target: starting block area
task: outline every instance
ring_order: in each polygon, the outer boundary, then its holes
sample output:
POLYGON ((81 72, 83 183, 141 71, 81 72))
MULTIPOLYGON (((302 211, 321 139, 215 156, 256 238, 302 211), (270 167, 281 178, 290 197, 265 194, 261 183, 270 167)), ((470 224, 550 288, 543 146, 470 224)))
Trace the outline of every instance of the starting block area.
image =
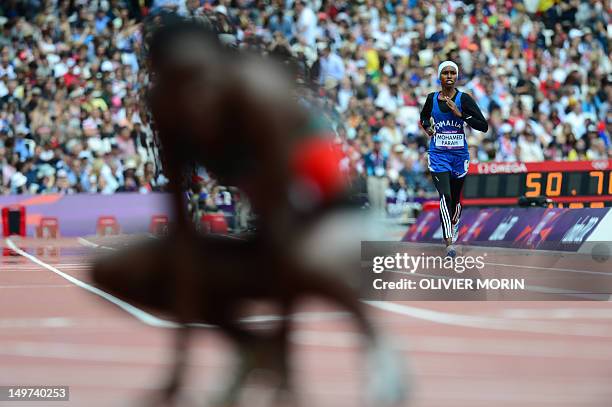
MULTIPOLYGON (((61 219, 56 216, 42 216, 38 214, 27 216, 27 207, 18 205, 12 205, 0 208, 0 228, 2 231, 2 237, 7 238, 12 236, 29 237, 34 237, 38 239, 56 239, 63 237, 61 231, 61 219)), ((116 216, 112 215, 105 215, 97 217, 95 225, 95 233, 90 233, 98 236, 116 236, 122 234, 122 227, 116 216)), ((150 219, 148 231, 152 235, 161 236, 167 235, 170 225, 169 216, 164 214, 153 214, 150 219)), ((208 230, 214 233, 220 233, 228 228, 224 219, 219 219, 213 215, 208 215, 201 221, 206 223, 208 230)), ((147 230, 143 228, 142 232, 146 232, 147 230)), ((89 234, 84 232, 83 236, 89 234)), ((66 237, 70 236, 69 232, 66 237)))
POLYGON ((42 239, 57 238, 60 236, 59 231, 59 222, 57 217, 42 217, 39 224, 36 228, 36 237, 42 239))
MULTIPOLYGON (((44 217, 40 219, 39 225, 36 228, 35 233, 36 237, 42 240, 50 240, 60 238, 59 227, 59 222, 57 217, 44 217)), ((59 249, 50 241, 48 245, 41 246, 37 248, 36 252, 38 256, 46 256, 57 257, 59 254, 59 249)))
MULTIPOLYGON (((5 238, 12 236, 33 237, 46 240, 74 236, 69 233, 62 235, 61 218, 57 216, 43 216, 36 214, 26 215, 27 207, 18 205, 3 207, 1 213, 0 224, 5 238)), ((125 233, 119 221, 115 215, 108 214, 97 217, 94 230, 89 233, 84 233, 79 236, 94 235, 100 237, 117 236, 125 233)), ((221 234, 228 234, 230 230, 227 218, 223 213, 207 213, 200 216, 199 230, 204 233, 221 234)), ((167 236, 171 225, 169 216, 161 213, 151 215, 148 228, 148 233, 155 236, 167 236)), ((141 232, 147 232, 144 228, 141 232)))
POLYGON ((169 224, 169 220, 168 216, 164 215, 153 215, 151 219, 150 227, 149 232, 154 235, 161 236, 168 234, 169 224))
POLYGON ((110 236, 119 235, 121 230, 120 226, 115 216, 102 216, 97 219, 96 234, 98 236, 110 236))

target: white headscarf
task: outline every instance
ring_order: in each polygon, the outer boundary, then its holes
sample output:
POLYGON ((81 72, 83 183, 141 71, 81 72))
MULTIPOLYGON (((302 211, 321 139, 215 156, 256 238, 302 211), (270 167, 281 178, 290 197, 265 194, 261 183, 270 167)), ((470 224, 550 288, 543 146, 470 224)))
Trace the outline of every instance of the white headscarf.
POLYGON ((448 60, 441 62, 438 68, 438 77, 439 79, 443 69, 450 66, 451 67, 452 67, 456 70, 457 74, 458 77, 459 73, 459 70, 457 64, 452 61, 448 60))

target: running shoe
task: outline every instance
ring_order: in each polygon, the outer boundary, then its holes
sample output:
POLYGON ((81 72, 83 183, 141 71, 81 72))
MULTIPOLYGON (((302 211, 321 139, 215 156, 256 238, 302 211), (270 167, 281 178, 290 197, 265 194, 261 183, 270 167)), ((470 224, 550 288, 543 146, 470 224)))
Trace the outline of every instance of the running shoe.
POLYGON ((453 258, 456 257, 456 250, 454 246, 454 245, 450 244, 452 245, 447 246, 446 249, 447 253, 446 256, 449 257, 453 258))
POLYGON ((408 401, 410 390, 410 378, 409 371, 405 365, 403 359, 392 346, 383 339, 377 338, 374 343, 368 345, 367 354, 367 361, 368 371, 371 372, 367 386, 367 396, 371 404, 381 407, 404 405, 408 401))

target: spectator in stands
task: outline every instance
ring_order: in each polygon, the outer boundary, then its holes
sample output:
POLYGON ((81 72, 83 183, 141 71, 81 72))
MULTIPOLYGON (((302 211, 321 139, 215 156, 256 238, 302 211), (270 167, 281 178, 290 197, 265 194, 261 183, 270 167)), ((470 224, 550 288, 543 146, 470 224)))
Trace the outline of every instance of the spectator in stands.
POLYGON ((608 158, 608 154, 607 149, 603 140, 598 138, 596 138, 591 141, 591 147, 587 150, 586 155, 587 160, 599 160, 608 158))
POLYGON ((518 145, 519 153, 518 157, 519 161, 528 162, 536 162, 543 161, 544 157, 544 152, 542 148, 541 143, 537 140, 535 135, 532 130, 528 126, 523 132, 523 133, 519 139, 518 145))
POLYGON ((509 162, 517 160, 516 151, 516 142, 512 137, 512 133, 513 127, 508 123, 504 123, 500 128, 499 144, 498 151, 496 159, 498 161, 505 161, 509 162))
POLYGON ((305 1, 299 0, 295 2, 296 32, 299 41, 308 46, 313 47, 315 44, 317 36, 317 18, 312 8, 306 5, 305 1))
POLYGON ((320 52, 321 52, 319 60, 320 68, 320 77, 319 81, 322 86, 329 80, 332 80, 339 84, 344 78, 345 72, 344 63, 341 57, 330 49, 329 45, 325 43, 320 43, 320 52))
MULTIPOLYGON (((396 123, 394 115, 389 113, 384 113, 383 124, 382 128, 378 131, 378 135, 382 142, 382 148, 385 153, 390 153, 397 146, 401 145, 403 140, 403 136, 399 127, 396 123)), ((400 151, 403 152, 403 149, 400 151)))
POLYGON ((365 156, 365 169, 367 176, 367 186, 369 202, 373 210, 377 212, 384 212, 386 204, 386 192, 389 182, 387 175, 388 156, 382 150, 382 142, 379 136, 372 137, 373 147, 365 156))

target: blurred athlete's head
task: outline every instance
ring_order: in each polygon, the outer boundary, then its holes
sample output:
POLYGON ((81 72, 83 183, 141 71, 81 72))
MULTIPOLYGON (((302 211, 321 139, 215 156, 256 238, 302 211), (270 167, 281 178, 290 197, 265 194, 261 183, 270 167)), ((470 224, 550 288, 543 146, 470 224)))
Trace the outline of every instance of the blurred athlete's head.
POLYGON ((174 63, 184 59, 186 55, 193 53, 196 57, 200 55, 202 49, 211 50, 218 48, 218 41, 213 25, 206 17, 196 18, 186 18, 172 12, 163 11, 157 14, 150 16, 145 20, 143 27, 143 35, 144 39, 143 54, 146 58, 145 63, 150 73, 155 76, 170 62, 174 63), (185 53, 185 49, 191 52, 185 53))
POLYGON ((455 85, 458 75, 459 71, 458 67, 453 61, 448 60, 441 63, 438 68, 438 77, 440 80, 443 87, 452 87, 455 85))
POLYGON ((225 52, 211 26, 201 19, 187 19, 174 14, 165 14, 154 18, 145 29, 145 36, 147 43, 147 63, 151 84, 149 99, 149 106, 157 128, 162 131, 170 129, 174 132, 193 132, 193 126, 207 109, 208 97, 220 73, 220 64, 225 52))

